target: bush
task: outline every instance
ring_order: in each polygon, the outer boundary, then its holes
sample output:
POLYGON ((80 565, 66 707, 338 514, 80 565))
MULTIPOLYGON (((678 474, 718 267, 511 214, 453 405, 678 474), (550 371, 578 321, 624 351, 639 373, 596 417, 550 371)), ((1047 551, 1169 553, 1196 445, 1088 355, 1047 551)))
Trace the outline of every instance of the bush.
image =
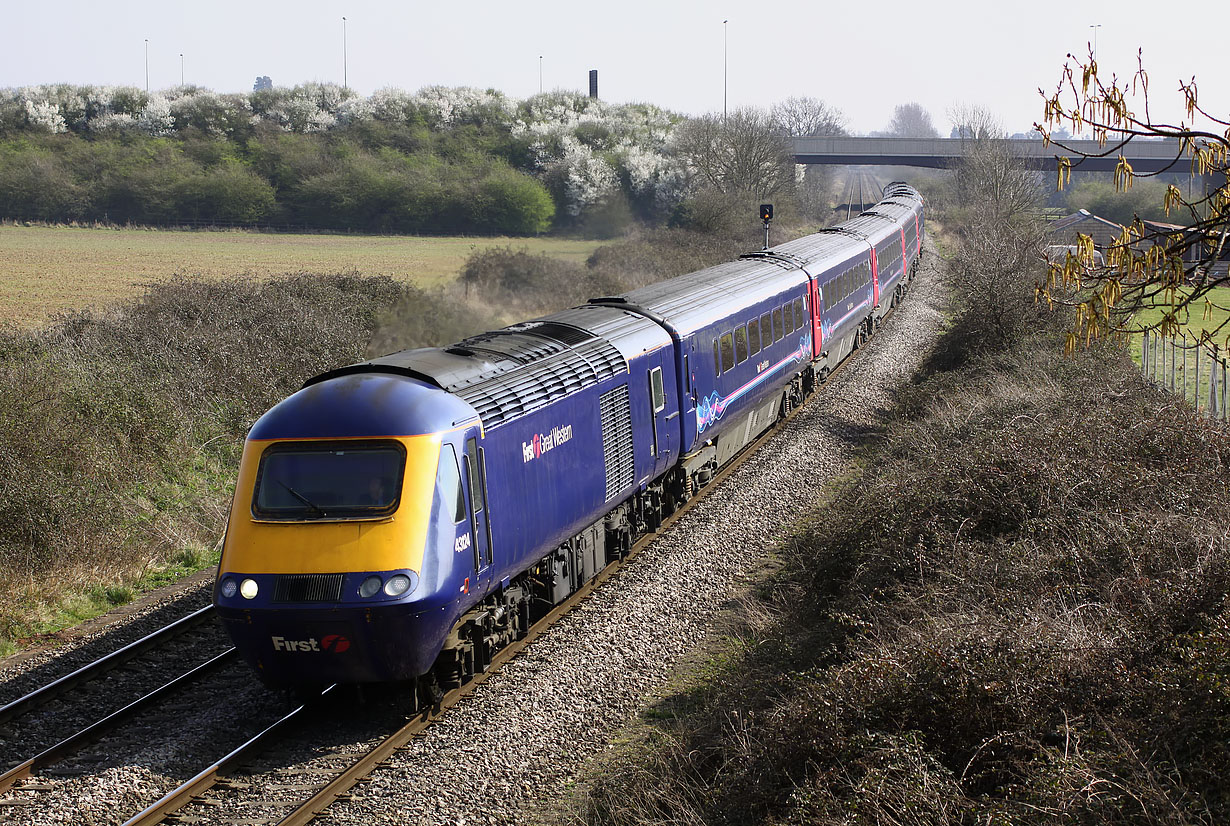
POLYGON ((321 276, 303 274, 259 283, 241 277, 214 283, 185 277, 152 286, 145 297, 105 313, 83 312, 66 316, 45 330, 31 333, 7 329, 0 337, 0 474, 6 481, 0 493, 0 636, 21 633, 44 606, 75 588, 128 577, 177 553, 186 543, 212 547, 220 535, 244 434, 259 414, 294 391, 311 375, 361 358, 380 318, 402 299, 404 287, 390 279, 344 274, 321 276))
POLYGON ((0 149, 0 215, 27 220, 77 220, 87 213, 88 201, 85 193, 62 162, 51 152, 30 146, 16 145, 0 149))
POLYGON ((223 163, 180 180, 172 187, 176 218, 192 220, 217 219, 231 221, 256 222, 266 217, 275 207, 275 194, 272 186, 246 168, 234 161, 223 163))
POLYGON ((517 250, 507 247, 482 250, 472 255, 463 266, 460 279, 468 296, 473 294, 493 303, 513 302, 522 307, 539 306, 544 297, 549 296, 553 303, 561 307, 584 301, 587 297, 588 278, 584 268, 549 256, 544 253, 532 254, 525 249, 517 250))

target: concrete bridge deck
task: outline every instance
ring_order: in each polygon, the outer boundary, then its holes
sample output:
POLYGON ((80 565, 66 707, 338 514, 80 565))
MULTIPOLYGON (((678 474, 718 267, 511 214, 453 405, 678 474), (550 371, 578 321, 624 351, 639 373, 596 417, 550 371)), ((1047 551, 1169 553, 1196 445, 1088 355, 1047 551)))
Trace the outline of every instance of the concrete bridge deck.
MULTIPOLYGON (((792 137, 796 162, 800 164, 886 165, 943 168, 953 167, 969 143, 969 139, 953 138, 926 139, 887 137, 792 137)), ((1054 172, 1057 168, 1057 156, 1066 155, 1071 158, 1073 170, 1087 171, 1114 171, 1120 152, 1115 151, 1102 158, 1093 157, 1082 159, 1079 154, 1062 150, 1055 142, 1046 147, 1041 139, 1003 139, 1013 153, 1023 159, 1030 168, 1054 172)), ((1137 173, 1168 171, 1186 173, 1191 171, 1190 159, 1180 154, 1178 141, 1135 139, 1122 149, 1122 153, 1137 173)), ((1075 140, 1067 142, 1072 149, 1094 154, 1107 152, 1114 144, 1108 143, 1104 148, 1091 140, 1075 140)))

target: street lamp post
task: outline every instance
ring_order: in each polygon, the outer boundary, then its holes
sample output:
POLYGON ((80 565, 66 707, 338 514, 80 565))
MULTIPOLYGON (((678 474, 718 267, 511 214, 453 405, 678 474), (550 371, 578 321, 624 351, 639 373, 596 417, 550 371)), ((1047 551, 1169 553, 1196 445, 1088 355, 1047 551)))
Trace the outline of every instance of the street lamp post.
POLYGON ((145 89, 147 96, 149 93, 149 51, 148 46, 149 40, 145 39, 145 89))
POLYGON ((347 41, 347 33, 346 29, 347 19, 344 15, 342 18, 343 26, 343 51, 344 73, 344 89, 348 89, 348 64, 347 41))
POLYGON ((540 96, 543 92, 543 57, 541 54, 539 57, 539 62, 540 96))
POLYGON ((1093 24, 1089 26, 1093 31, 1093 58, 1096 62, 1097 46, 1097 31, 1101 26, 1103 24, 1093 24))
POLYGON ((184 54, 180 52, 181 62, 181 88, 184 84, 184 54))
POLYGON ((727 80, 728 76, 727 65, 727 28, 728 20, 724 19, 723 22, 723 124, 727 119, 727 80))

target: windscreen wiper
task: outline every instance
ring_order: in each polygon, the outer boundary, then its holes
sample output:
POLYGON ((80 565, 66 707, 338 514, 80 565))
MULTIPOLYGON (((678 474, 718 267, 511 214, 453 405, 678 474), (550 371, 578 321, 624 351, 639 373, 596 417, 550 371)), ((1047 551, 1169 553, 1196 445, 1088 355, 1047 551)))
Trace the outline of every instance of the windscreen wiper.
POLYGON ((322 517, 327 517, 325 510, 313 502, 301 493, 280 479, 275 479, 275 481, 303 503, 317 512, 322 517))

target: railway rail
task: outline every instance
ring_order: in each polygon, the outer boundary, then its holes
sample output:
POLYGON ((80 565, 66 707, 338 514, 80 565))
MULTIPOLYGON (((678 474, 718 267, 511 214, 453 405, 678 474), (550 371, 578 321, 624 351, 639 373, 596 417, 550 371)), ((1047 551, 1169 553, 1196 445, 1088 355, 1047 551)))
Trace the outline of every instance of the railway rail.
POLYGON ((141 638, 31 692, 0 707, 0 727, 87 683, 96 680, 117 669, 134 659, 173 640, 213 619, 215 609, 211 604, 195 611, 141 638))

